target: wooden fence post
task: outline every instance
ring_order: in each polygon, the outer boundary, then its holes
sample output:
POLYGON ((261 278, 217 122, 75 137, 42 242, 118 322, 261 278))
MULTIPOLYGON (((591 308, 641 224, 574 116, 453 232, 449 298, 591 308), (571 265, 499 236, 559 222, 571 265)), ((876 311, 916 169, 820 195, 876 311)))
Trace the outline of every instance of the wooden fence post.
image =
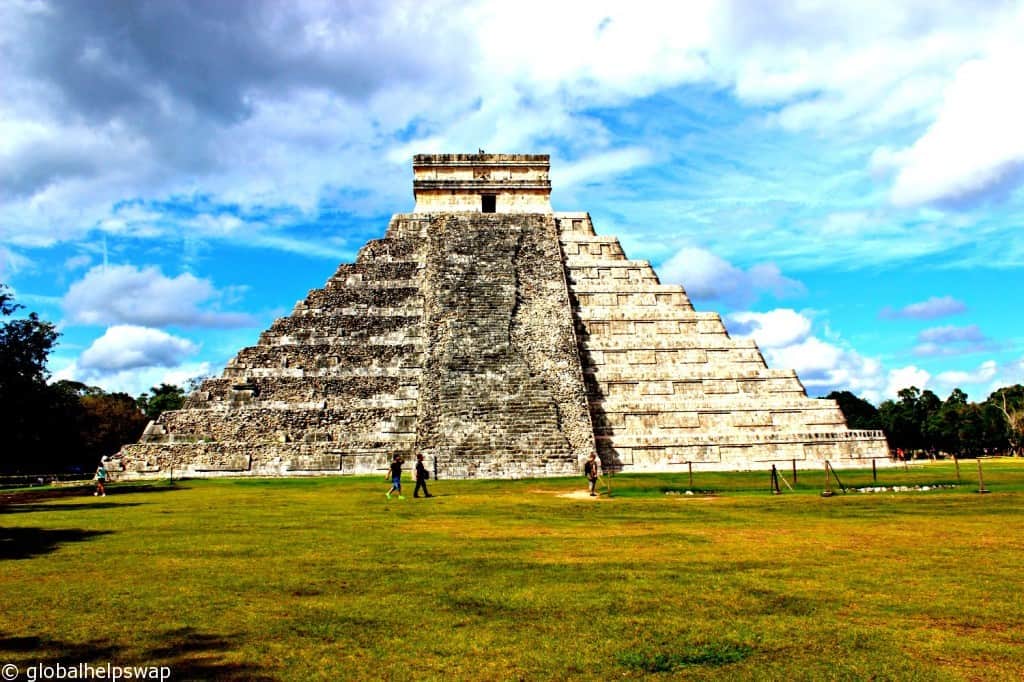
POLYGON ((977 458, 978 474, 979 486, 978 493, 986 493, 991 492, 985 488, 983 476, 982 461, 980 457, 977 458))

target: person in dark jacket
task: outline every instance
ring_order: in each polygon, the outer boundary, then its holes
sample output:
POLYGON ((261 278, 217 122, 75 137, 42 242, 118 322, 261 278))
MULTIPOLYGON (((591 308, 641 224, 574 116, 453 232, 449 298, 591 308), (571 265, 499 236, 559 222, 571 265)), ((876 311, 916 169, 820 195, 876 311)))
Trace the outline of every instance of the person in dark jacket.
POLYGON ((424 456, 421 454, 417 454, 417 459, 415 473, 416 485, 414 491, 414 497, 418 499, 420 490, 423 490, 424 496, 428 498, 433 496, 427 491, 426 482, 429 478, 429 474, 424 464, 424 456))
POLYGON ((598 479, 600 475, 599 463, 596 456, 596 453, 592 452, 585 463, 584 470, 585 475, 588 479, 590 496, 597 496, 596 487, 598 479))

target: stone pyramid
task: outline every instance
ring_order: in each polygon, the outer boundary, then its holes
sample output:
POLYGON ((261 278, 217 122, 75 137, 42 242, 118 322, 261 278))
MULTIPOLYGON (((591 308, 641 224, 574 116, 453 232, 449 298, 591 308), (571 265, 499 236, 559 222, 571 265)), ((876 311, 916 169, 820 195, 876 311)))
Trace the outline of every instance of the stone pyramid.
POLYGON ((413 159, 415 212, 393 216, 383 239, 368 241, 353 264, 342 264, 322 289, 316 289, 227 364, 222 377, 205 381, 180 410, 165 413, 148 426, 139 444, 124 447, 119 456, 123 477, 350 474, 382 471, 393 453, 423 454, 436 476, 503 478, 577 474, 590 451, 596 450, 605 466, 628 466, 635 471, 676 471, 687 462, 718 469, 766 468, 772 463, 810 466, 889 457, 886 441, 880 431, 850 431, 835 402, 808 398, 794 371, 768 368, 754 341, 731 339, 716 312, 695 312, 682 286, 661 284, 649 262, 627 259, 616 237, 596 235, 588 213, 556 213, 551 210, 548 155, 477 154, 473 155, 418 155, 413 159))

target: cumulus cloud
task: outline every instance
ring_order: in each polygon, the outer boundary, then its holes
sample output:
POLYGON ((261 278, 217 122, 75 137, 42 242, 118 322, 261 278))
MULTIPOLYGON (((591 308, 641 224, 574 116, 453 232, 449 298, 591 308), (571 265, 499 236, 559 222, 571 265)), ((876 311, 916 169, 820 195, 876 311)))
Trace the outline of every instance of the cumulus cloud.
POLYGON ((115 266, 97 266, 89 270, 82 279, 72 284, 64 298, 62 305, 70 321, 83 324, 126 324, 158 327, 172 325, 195 327, 239 327, 253 324, 253 318, 247 314, 201 310, 200 304, 217 304, 222 296, 209 280, 198 278, 186 272, 176 277, 167 277, 156 267, 137 268, 130 265, 115 266))
POLYGON ((996 376, 988 387, 986 395, 1002 387, 1018 384, 1024 384, 1024 357, 1001 364, 998 368, 996 376))
POLYGON ((728 327, 733 334, 740 337, 753 337, 761 349, 787 347, 802 341, 810 334, 812 323, 810 318, 791 309, 776 309, 765 313, 749 312, 738 312, 729 314, 726 319, 728 327))
POLYGON ((972 400, 979 401, 986 399, 991 393, 1001 388, 1024 383, 1024 358, 1017 358, 1006 362, 999 362, 993 359, 987 359, 968 369, 946 370, 935 375, 931 382, 932 387, 938 395, 945 396, 955 388, 959 388, 967 393, 972 400))
MULTIPOLYGON (((935 121, 935 129, 899 157, 898 194, 922 184, 914 175, 943 149, 973 115, 990 124, 987 112, 955 105, 1005 74, 1011 59, 985 53, 981 68, 956 70, 997 37, 1019 35, 1020 13, 1008 4, 804 3, 774 6, 766 13, 736 1, 626 5, 608 0, 565 4, 538 2, 240 3, 5 3, 0 10, 1 79, 6 95, 0 105, 0 238, 13 245, 38 246, 78 238, 94 228, 117 230, 113 209, 126 199, 190 196, 198 185, 218 201, 249 206, 290 206, 312 214, 335 188, 345 188, 349 210, 381 213, 407 199, 407 164, 410 151, 557 147, 568 155, 568 181, 625 172, 647 162, 642 150, 617 145, 617 134, 591 111, 641 100, 682 84, 701 84, 732 93, 741 103, 771 104, 777 123, 793 130, 872 129, 935 121), (944 102, 942 87, 954 83, 944 102)), ((976 162, 940 189, 946 194, 969 193, 1013 177, 1012 144, 1001 158, 986 144, 976 162)), ((253 233, 211 224, 205 230, 244 242, 253 233)))
POLYGON ((135 396, 163 383, 185 387, 190 379, 207 376, 211 373, 211 365, 207 362, 184 363, 174 368, 156 367, 145 367, 107 372, 90 368, 81 368, 75 360, 55 372, 52 380, 56 381, 64 379, 77 381, 98 386, 109 392, 123 392, 135 396))
POLYGON ((732 313, 726 317, 727 327, 735 338, 753 338, 757 343, 770 367, 795 370, 810 395, 824 395, 834 390, 848 390, 876 403, 883 397, 886 386, 883 369, 878 359, 863 356, 833 333, 828 341, 813 334, 813 320, 807 315, 788 309, 777 309, 763 313, 751 312, 732 313))
POLYGON ((592 155, 553 169, 551 175, 553 185, 562 188, 568 188, 578 184, 583 184, 596 181, 631 170, 640 166, 648 165, 654 161, 654 155, 648 150, 641 148, 628 148, 592 155))
POLYGON ((1019 45, 1003 45, 983 57, 969 61, 959 68, 945 95, 942 106, 935 121, 913 145, 902 150, 878 149, 871 159, 874 169, 894 171, 896 175, 891 191, 892 203, 902 206, 935 203, 954 207, 971 205, 987 199, 1001 199, 1024 181, 1024 135, 1019 122, 1024 119, 1024 91, 1017 87, 1024 51, 1019 45))
POLYGON ((107 329, 104 334, 93 342, 78 358, 77 365, 80 369, 105 374, 119 371, 149 367, 176 367, 188 356, 194 354, 198 349, 197 345, 186 339, 177 337, 160 330, 130 325, 115 325, 107 329))
POLYGON ((764 291, 778 298, 801 294, 805 291, 804 286, 798 281, 785 277, 775 264, 757 264, 746 270, 739 268, 708 250, 697 247, 687 247, 680 250, 661 265, 657 270, 664 281, 682 284, 692 298, 710 301, 720 301, 736 307, 748 305, 758 298, 764 291))
MULTIPOLYGON (((912 365, 886 369, 879 358, 864 356, 834 332, 826 328, 819 335, 814 332, 814 320, 806 314, 788 309, 778 309, 765 312, 742 312, 729 314, 725 318, 730 333, 737 338, 751 338, 756 341, 770 367, 795 370, 810 395, 824 395, 834 390, 848 390, 876 404, 882 400, 895 398, 899 390, 912 386, 922 389, 934 384, 944 388, 956 374, 933 376, 928 370, 912 365)), ((936 328, 924 334, 928 338, 950 337, 972 339, 980 332, 968 328, 936 328)))
POLYGON ((904 388, 916 387, 922 390, 927 387, 931 378, 931 374, 927 371, 912 365, 894 369, 889 371, 886 386, 884 392, 886 397, 891 399, 896 397, 897 393, 904 388))
POLYGON ((924 301, 909 304, 899 309, 894 309, 887 306, 880 311, 879 316, 884 319, 915 319, 922 320, 933 319, 961 313, 967 310, 967 306, 962 302, 948 295, 941 297, 932 297, 924 301))
MULTIPOLYGON (((975 369, 970 371, 952 370, 938 373, 934 378, 936 389, 947 395, 952 389, 976 386, 991 383, 999 373, 999 364, 993 360, 986 360, 975 369)), ((987 393, 983 396, 975 396, 975 400, 987 398, 987 393)))

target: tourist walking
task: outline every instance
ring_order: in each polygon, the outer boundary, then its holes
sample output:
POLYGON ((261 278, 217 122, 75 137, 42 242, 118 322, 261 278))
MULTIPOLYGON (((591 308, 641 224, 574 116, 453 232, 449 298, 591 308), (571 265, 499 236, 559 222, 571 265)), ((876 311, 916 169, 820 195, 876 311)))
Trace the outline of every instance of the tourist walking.
POLYGON ((427 490, 426 482, 430 477, 429 473, 424 464, 424 456, 421 454, 417 454, 417 460, 415 470, 415 475, 416 485, 414 491, 414 498, 418 498, 421 488, 426 498, 433 497, 427 490))
POLYGON ((94 492, 94 496, 105 496, 105 484, 108 477, 108 474, 103 462, 101 461, 97 469, 94 477, 96 484, 96 491, 94 492))
POLYGON ((395 454, 389 468, 390 477, 392 484, 391 489, 386 493, 386 497, 390 499, 392 493, 398 493, 399 499, 405 499, 401 492, 401 485, 402 465, 405 463, 400 454, 395 454))
POLYGON ((590 496, 597 496, 596 487, 599 476, 599 464, 596 458, 596 453, 591 452, 584 466, 584 472, 588 480, 590 496))

